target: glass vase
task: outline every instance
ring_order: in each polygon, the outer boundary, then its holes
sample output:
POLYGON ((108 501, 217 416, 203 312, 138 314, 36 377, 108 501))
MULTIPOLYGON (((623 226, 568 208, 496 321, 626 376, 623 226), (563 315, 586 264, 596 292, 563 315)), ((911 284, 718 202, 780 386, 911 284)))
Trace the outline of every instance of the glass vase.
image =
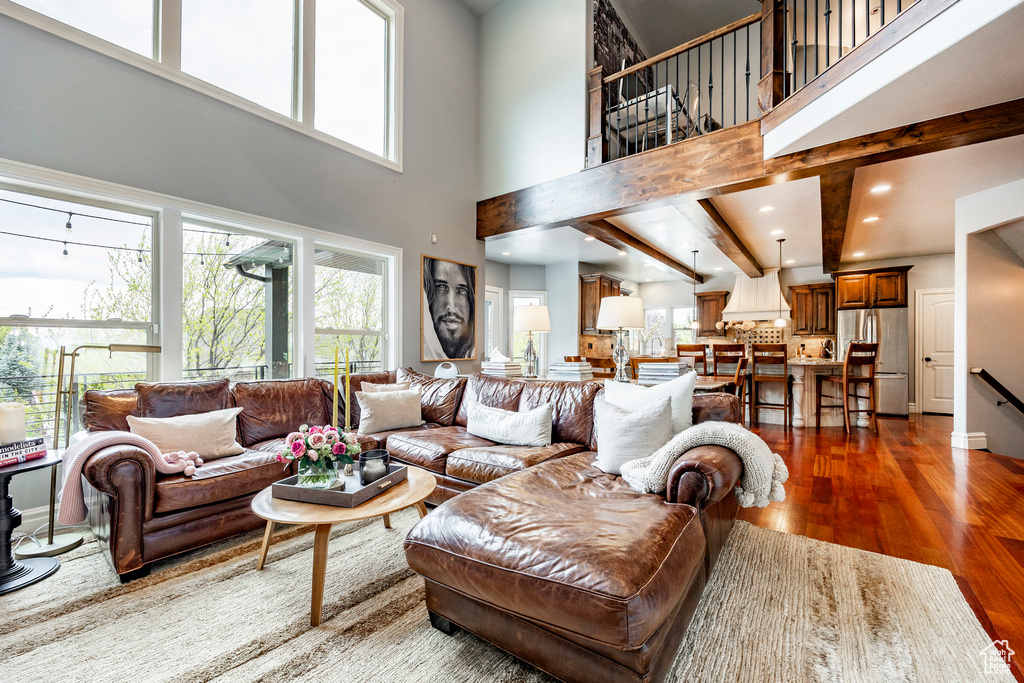
POLYGON ((304 464, 300 463, 298 477, 298 485, 302 487, 317 489, 328 489, 332 487, 337 480, 337 470, 310 461, 304 464))

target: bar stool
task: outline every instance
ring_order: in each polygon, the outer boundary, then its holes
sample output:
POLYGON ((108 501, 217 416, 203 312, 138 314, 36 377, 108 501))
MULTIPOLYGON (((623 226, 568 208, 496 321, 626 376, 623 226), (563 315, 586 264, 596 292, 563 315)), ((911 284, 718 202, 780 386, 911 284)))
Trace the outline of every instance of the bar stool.
POLYGON ((723 343, 712 345, 713 375, 717 377, 721 374, 727 374, 719 372, 719 365, 728 365, 738 363, 738 360, 746 356, 745 345, 742 343, 723 343))
POLYGON ((744 357, 739 359, 734 377, 731 384, 731 392, 739 399, 740 407, 740 413, 741 423, 745 422, 746 418, 746 386, 748 362, 748 358, 744 357))
POLYGON ((565 357, 564 355, 564 362, 580 362, 582 361, 581 356, 570 356, 566 355, 565 357))
POLYGON ((851 413, 870 413, 874 432, 878 434, 875 399, 875 373, 878 343, 849 342, 841 376, 819 375, 816 379, 816 425, 820 427, 822 403, 822 398, 828 398, 842 402, 825 405, 824 407, 843 407, 844 425, 846 433, 851 433, 851 413), (868 401, 868 409, 850 409, 851 398, 868 401), (823 393, 825 384, 838 386, 842 392, 841 396, 823 393), (868 386, 868 394, 864 396, 857 393, 857 387, 862 385, 868 386), (863 374, 858 374, 863 367, 863 374))
POLYGON ((788 346, 782 343, 752 343, 751 361, 752 369, 750 407, 750 419, 752 424, 759 423, 760 409, 783 410, 784 424, 788 430, 790 423, 790 392, 788 366, 788 346), (783 398, 781 403, 774 403, 761 400, 760 389, 765 384, 780 384, 783 398), (766 367, 781 367, 781 373, 773 372, 765 372, 766 367))
POLYGON ((676 344, 677 357, 682 358, 692 358, 694 363, 694 368, 696 371, 698 363, 700 366, 699 375, 707 375, 707 344, 676 344))

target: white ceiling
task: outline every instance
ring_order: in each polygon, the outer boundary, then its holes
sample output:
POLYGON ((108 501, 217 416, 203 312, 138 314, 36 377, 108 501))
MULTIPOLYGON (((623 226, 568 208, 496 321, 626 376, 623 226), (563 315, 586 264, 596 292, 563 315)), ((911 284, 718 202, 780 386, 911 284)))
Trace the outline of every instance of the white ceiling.
POLYGON ((761 11, 760 0, 612 0, 612 4, 636 33, 635 39, 649 52, 647 56, 651 57, 722 27, 732 22, 761 11))
POLYGON ((467 5, 479 15, 482 15, 500 4, 504 0, 462 0, 467 5))
POLYGON ((995 234, 999 236, 1007 245, 1007 246, 1024 261, 1024 222, 1019 221, 1014 223, 1002 226, 994 230, 995 234))
POLYGON ((657 248, 685 265, 692 267, 694 249, 698 250, 696 272, 707 275, 713 275, 717 272, 730 272, 736 270, 736 266, 730 261, 684 217, 671 206, 658 209, 619 216, 609 221, 657 248))

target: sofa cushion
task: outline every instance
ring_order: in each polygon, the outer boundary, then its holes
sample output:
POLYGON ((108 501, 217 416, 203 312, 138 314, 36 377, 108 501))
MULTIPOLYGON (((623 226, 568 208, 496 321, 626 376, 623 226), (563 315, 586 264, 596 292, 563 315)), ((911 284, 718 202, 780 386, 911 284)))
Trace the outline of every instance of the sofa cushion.
MULTIPOLYGON (((395 383, 395 371, 386 371, 376 373, 358 373, 350 375, 350 395, 360 389, 363 382, 382 384, 395 383)), ((320 379, 320 384, 329 410, 333 413, 333 396, 334 386, 332 381, 320 379)), ((338 397, 339 413, 339 428, 343 427, 345 409, 344 378, 343 376, 339 378, 339 393, 338 397)), ((359 407, 354 395, 351 395, 350 422, 353 431, 357 428, 359 421, 359 407)))
POLYGON ((244 408, 238 420, 243 446, 250 447, 256 443, 284 436, 298 429, 301 424, 324 425, 331 421, 331 407, 326 401, 319 380, 311 378, 299 379, 239 382, 234 385, 232 392, 235 405, 244 408))
POLYGON ((667 503, 660 496, 635 492, 621 478, 603 473, 593 466, 594 453, 582 453, 549 461, 499 479, 462 494, 435 509, 411 530, 404 545, 410 567, 429 579, 513 614, 617 647, 639 647, 672 615, 697 573, 704 571, 705 540, 695 508, 667 503))
POLYGON ((483 484, 511 473, 525 469, 554 458, 562 457, 583 451, 585 447, 579 444, 563 443, 556 443, 541 447, 528 447, 504 445, 496 445, 488 447, 461 449, 448 454, 446 472, 448 476, 479 484, 483 484))
POLYGON ((135 386, 138 396, 138 416, 162 418, 201 413, 205 413, 232 407, 231 398, 229 391, 229 380, 225 378, 220 380, 165 383, 140 383, 135 386))
POLYGON ((138 393, 133 389, 115 389, 113 390, 90 390, 85 392, 83 397, 84 409, 83 423, 86 430, 91 431, 129 431, 127 416, 138 416, 138 393))
POLYGON ((420 386, 408 390, 373 393, 355 392, 355 396, 360 407, 361 416, 358 432, 365 434, 419 426, 424 423, 421 414, 421 402, 422 390, 420 386))
POLYGON ((467 380, 463 378, 445 379, 435 378, 417 373, 408 368, 402 368, 396 371, 396 380, 401 383, 409 383, 411 388, 421 388, 422 392, 421 402, 423 419, 427 422, 432 422, 445 426, 452 426, 467 380))
POLYGON ((460 426, 467 427, 468 415, 467 410, 469 401, 471 400, 488 407, 511 411, 517 410, 525 382, 489 376, 477 372, 469 377, 465 389, 463 399, 460 404, 455 423, 460 426))
POLYGON ((132 433, 151 441, 161 453, 186 452, 196 452, 204 461, 242 454, 245 450, 236 439, 236 419, 242 408, 236 407, 201 414, 185 415, 163 418, 150 418, 129 416, 127 419, 132 433))
POLYGON ((553 407, 553 424, 552 441, 586 444, 590 441, 593 422, 593 406, 595 397, 600 388, 599 384, 592 382, 553 381, 549 382, 524 382, 518 410, 528 410, 550 402, 553 407))
POLYGON ((425 423, 417 426, 383 431, 370 434, 354 434, 363 451, 377 449, 384 449, 390 436, 396 434, 416 433, 424 430, 435 429, 440 426, 435 423, 425 423))
POLYGON ((403 462, 441 474, 445 474, 447 456, 452 452, 465 448, 489 447, 494 446, 494 442, 470 435, 462 427, 450 426, 419 432, 401 433, 393 434, 387 438, 387 450, 395 457, 403 462))
POLYGON ((524 411, 509 411, 485 406, 465 398, 464 402, 470 402, 468 409, 469 419, 465 428, 468 433, 503 444, 533 447, 543 447, 551 444, 552 420, 552 404, 544 404, 536 408, 524 411))
POLYGON ((203 478, 189 478, 182 474, 166 475, 157 475, 154 502, 154 510, 156 514, 206 505, 256 492, 288 476, 291 463, 277 461, 275 452, 247 450, 242 454, 221 458, 201 466, 203 478))

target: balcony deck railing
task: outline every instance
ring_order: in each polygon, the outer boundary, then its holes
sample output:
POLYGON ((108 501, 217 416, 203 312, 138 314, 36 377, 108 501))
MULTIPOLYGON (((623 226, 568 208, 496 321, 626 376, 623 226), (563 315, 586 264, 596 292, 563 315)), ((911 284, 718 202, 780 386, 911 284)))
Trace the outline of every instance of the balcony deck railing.
POLYGON ((762 0, 764 10, 608 76, 599 67, 589 72, 589 136, 587 146, 588 167, 690 139, 721 129, 756 120, 819 76, 920 0, 762 0))

